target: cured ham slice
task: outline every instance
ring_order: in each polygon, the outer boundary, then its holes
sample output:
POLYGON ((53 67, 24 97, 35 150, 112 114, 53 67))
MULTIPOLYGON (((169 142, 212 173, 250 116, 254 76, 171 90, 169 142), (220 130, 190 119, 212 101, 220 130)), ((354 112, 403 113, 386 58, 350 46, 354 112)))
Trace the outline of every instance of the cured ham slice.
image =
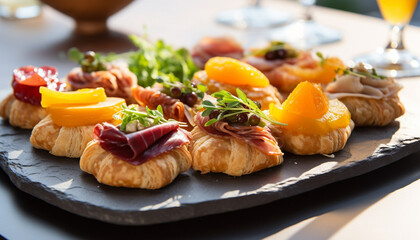
POLYGON ((134 88, 133 87, 132 92, 133 96, 138 103, 143 106, 146 106, 152 109, 156 109, 161 104, 163 112, 165 118, 169 119, 173 119, 179 121, 183 121, 185 115, 184 108, 184 104, 178 100, 171 97, 157 90, 153 89, 149 87, 145 88, 138 86, 134 88))
POLYGON ((83 72, 81 68, 75 68, 67 75, 67 80, 72 90, 76 90, 84 88, 95 88, 100 87, 104 88, 107 96, 110 97, 118 97, 125 98, 128 103, 133 103, 131 88, 137 85, 137 79, 136 75, 131 72, 128 68, 126 64, 120 63, 115 63, 106 65, 107 71, 97 71, 89 73, 83 72))
POLYGON ((281 155, 283 154, 278 146, 277 142, 273 136, 264 128, 257 126, 231 126, 226 122, 220 121, 213 124, 205 128, 205 124, 209 119, 209 117, 202 117, 201 113, 196 115, 196 121, 197 125, 203 130, 210 134, 218 136, 227 137, 233 137, 244 143, 249 144, 257 149, 261 152, 268 155, 281 155))
POLYGON ((192 57, 195 63, 199 68, 204 69, 205 64, 210 58, 218 56, 231 57, 237 59, 242 59, 244 50, 241 45, 234 39, 230 37, 203 37, 198 44, 193 47, 192 53, 192 57))
POLYGON ((148 128, 144 130, 128 134, 123 133, 119 129, 112 125, 107 123, 96 125, 94 131, 94 139, 97 140, 102 148, 120 159, 128 162, 133 165, 139 165, 152 158, 176 148, 178 148, 190 142, 190 137, 188 133, 180 129, 178 123, 173 122, 169 122, 148 128))

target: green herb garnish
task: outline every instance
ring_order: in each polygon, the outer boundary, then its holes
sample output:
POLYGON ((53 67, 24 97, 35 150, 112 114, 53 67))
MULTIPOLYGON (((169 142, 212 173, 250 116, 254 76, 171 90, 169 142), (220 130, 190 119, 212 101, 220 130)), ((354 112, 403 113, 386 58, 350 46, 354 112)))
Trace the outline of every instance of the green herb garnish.
POLYGON ((137 121, 145 128, 164 123, 169 122, 178 122, 181 127, 187 127, 186 123, 176 121, 172 119, 166 120, 163 115, 163 111, 161 105, 158 105, 157 110, 151 110, 146 105, 146 112, 142 112, 138 111, 135 105, 127 106, 124 103, 122 106, 122 110, 113 115, 114 119, 122 121, 120 128, 121 131, 126 131, 126 127, 129 122, 137 121))
POLYGON ((278 125, 285 125, 287 124, 280 123, 269 117, 260 109, 261 105, 257 102, 255 102, 248 98, 246 96, 241 90, 237 88, 236 90, 238 97, 235 96, 228 92, 224 90, 217 92, 211 95, 216 98, 217 102, 216 104, 208 100, 204 100, 202 104, 198 109, 204 109, 201 116, 209 116, 210 120, 205 123, 205 126, 210 126, 210 125, 219 121, 225 121, 231 123, 252 126, 257 126, 264 127, 265 125, 264 121, 260 121, 261 118, 278 125))
POLYGON ((340 73, 344 76, 345 75, 352 75, 358 77, 364 77, 362 78, 368 77, 379 80, 382 80, 386 78, 386 76, 380 75, 378 74, 374 68, 372 68, 371 72, 367 71, 359 71, 353 68, 348 68, 344 69, 338 68, 336 71, 336 73, 340 73))
POLYGON ((248 56, 253 55, 251 56, 263 57, 267 58, 267 53, 274 53, 273 57, 268 56, 269 59, 266 60, 284 59, 287 58, 294 58, 298 56, 298 52, 290 45, 284 42, 278 41, 271 41, 268 47, 254 51, 246 55, 248 56), (282 53, 280 54, 276 54, 277 52, 282 53))
POLYGON ((320 59, 321 60, 320 63, 321 66, 324 66, 325 61, 329 58, 326 57, 325 58, 321 52, 317 52, 316 54, 320 59))
POLYGON ((130 70, 138 76, 138 84, 144 87, 153 86, 156 82, 161 84, 163 87, 162 91, 171 97, 183 100, 185 97, 185 103, 191 106, 195 104, 195 102, 191 94, 195 94, 198 98, 202 99, 207 89, 205 85, 201 84, 193 84, 191 81, 195 72, 199 70, 197 66, 193 63, 190 53, 184 48, 174 49, 170 46, 165 44, 162 40, 158 40, 153 44, 138 36, 131 35, 130 38, 139 49, 138 51, 130 53, 128 61, 129 67, 130 70))
POLYGON ((87 72, 88 73, 98 71, 102 71, 107 70, 104 64, 113 60, 117 58, 115 54, 110 54, 106 56, 98 53, 92 52, 94 51, 81 52, 76 48, 71 48, 70 50, 69 48, 67 55, 70 60, 78 62, 78 63, 81 67, 83 72, 87 72))

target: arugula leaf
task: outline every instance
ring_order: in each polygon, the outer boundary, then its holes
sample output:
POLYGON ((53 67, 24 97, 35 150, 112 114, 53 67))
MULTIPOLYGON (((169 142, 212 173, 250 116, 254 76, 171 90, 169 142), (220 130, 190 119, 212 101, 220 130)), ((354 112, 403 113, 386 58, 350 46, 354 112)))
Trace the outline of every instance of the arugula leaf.
POLYGON ((186 123, 176 121, 172 119, 166 120, 163 115, 163 111, 161 106, 159 104, 156 110, 152 110, 146 107, 146 112, 142 112, 138 111, 136 105, 132 105, 128 106, 124 104, 122 106, 122 110, 113 115, 113 118, 117 120, 121 120, 122 122, 120 126, 120 131, 126 131, 127 124, 134 121, 137 121, 145 128, 164 123, 169 122, 178 122, 181 127, 187 127, 186 123))

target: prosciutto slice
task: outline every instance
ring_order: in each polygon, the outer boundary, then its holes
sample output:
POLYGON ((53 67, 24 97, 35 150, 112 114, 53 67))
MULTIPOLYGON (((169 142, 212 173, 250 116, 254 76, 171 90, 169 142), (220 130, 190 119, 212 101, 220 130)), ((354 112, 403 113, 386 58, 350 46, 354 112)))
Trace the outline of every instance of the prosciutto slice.
POLYGON ((122 63, 115 63, 106 65, 107 71, 97 71, 89 73, 83 72, 81 68, 75 68, 67 75, 67 80, 72 90, 77 90, 83 88, 91 88, 104 87, 107 97, 118 97, 125 98, 128 103, 132 103, 132 95, 131 88, 137 85, 137 79, 136 75, 129 71, 128 66, 122 63))
POLYGON ((185 115, 184 108, 184 104, 178 100, 171 97, 163 93, 158 90, 150 88, 150 87, 146 88, 140 87, 142 86, 138 86, 132 89, 133 96, 138 103, 143 106, 147 106, 152 109, 156 109, 160 104, 162 107, 163 113, 165 117, 179 121, 183 121, 185 115))
POLYGON ((266 128, 262 128, 258 126, 231 126, 226 122, 220 121, 213 124, 205 128, 205 124, 209 119, 209 117, 203 117, 200 113, 196 115, 196 124, 203 130, 212 135, 220 136, 225 137, 233 137, 239 140, 256 148, 263 153, 269 155, 283 155, 275 139, 266 128))
MULTIPOLYGON (((381 99, 396 96, 401 89, 402 89, 402 85, 397 82, 393 78, 377 79, 366 76, 367 77, 361 77, 348 74, 346 75, 341 75, 337 77, 336 81, 329 83, 325 89, 330 99, 348 97, 358 97, 372 99, 381 99)), ((359 72, 369 72, 364 66, 363 64, 359 64, 354 68, 359 72)))
POLYGON ((120 159, 134 165, 139 165, 147 161, 152 158, 176 148, 178 148, 190 142, 191 137, 189 133, 179 128, 178 123, 173 123, 170 122, 158 125, 136 132, 128 134, 123 133, 119 129, 112 125, 107 123, 99 124, 95 125, 93 137, 97 140, 102 148, 120 159))
POLYGON ((199 68, 204 69, 205 64, 210 58, 218 56, 231 57, 237 59, 243 58, 243 53, 244 51, 240 43, 231 37, 223 36, 225 37, 205 37, 199 41, 199 43, 193 47, 192 52, 192 57, 194 62, 199 68))

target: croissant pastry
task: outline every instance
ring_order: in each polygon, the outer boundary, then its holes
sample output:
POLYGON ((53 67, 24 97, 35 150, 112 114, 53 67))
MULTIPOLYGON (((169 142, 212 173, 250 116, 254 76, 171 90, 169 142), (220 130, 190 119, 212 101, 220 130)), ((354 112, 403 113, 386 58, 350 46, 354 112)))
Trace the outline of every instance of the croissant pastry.
POLYGON ((39 106, 37 106, 17 100, 11 92, 6 98, 1 101, 0 106, 0 116, 4 119, 9 119, 9 123, 14 126, 26 129, 31 129, 39 122, 45 117, 47 116, 46 110, 39 106))
POLYGON ((385 126, 389 124, 397 118, 405 113, 405 109, 398 96, 398 92, 402 89, 402 85, 398 83, 392 78, 385 78, 376 74, 376 72, 371 73, 370 71, 365 68, 363 64, 360 64, 355 68, 348 71, 356 73, 358 74, 347 74, 338 76, 336 81, 329 84, 326 88, 329 98, 337 98, 344 103, 351 113, 351 117, 356 126, 385 126))
POLYGON ((327 154, 333 153, 343 149, 347 142, 348 138, 349 138, 354 127, 353 121, 350 121, 350 123, 347 127, 334 129, 326 134, 310 134, 296 133, 285 128, 281 126, 269 125, 269 127, 278 142, 280 147, 285 151, 295 154, 300 155, 327 154))
POLYGON ((92 134, 94 125, 83 126, 69 127, 62 127, 54 124, 49 114, 35 126, 32 132, 30 139, 31 144, 36 148, 41 149, 48 150, 52 154, 58 156, 64 156, 72 158, 78 158, 82 155, 83 151, 90 140, 92 140, 92 134))
POLYGON ((190 151, 193 159, 192 167, 202 173, 215 172, 222 172, 232 176, 239 176, 252 173, 263 169, 279 165, 284 161, 282 155, 268 155, 261 152, 261 151, 254 147, 244 143, 235 138, 229 137, 219 137, 210 135, 202 130, 198 127, 196 127, 191 131, 193 138, 192 143, 190 147, 190 151))
POLYGON ((87 146, 80 160, 80 168, 84 171, 93 175, 101 183, 111 186, 150 189, 156 189, 164 187, 173 181, 179 174, 188 170, 191 165, 191 156, 185 145, 181 147, 159 155, 140 165, 133 165, 118 158, 103 149, 96 140, 92 140, 87 146))

